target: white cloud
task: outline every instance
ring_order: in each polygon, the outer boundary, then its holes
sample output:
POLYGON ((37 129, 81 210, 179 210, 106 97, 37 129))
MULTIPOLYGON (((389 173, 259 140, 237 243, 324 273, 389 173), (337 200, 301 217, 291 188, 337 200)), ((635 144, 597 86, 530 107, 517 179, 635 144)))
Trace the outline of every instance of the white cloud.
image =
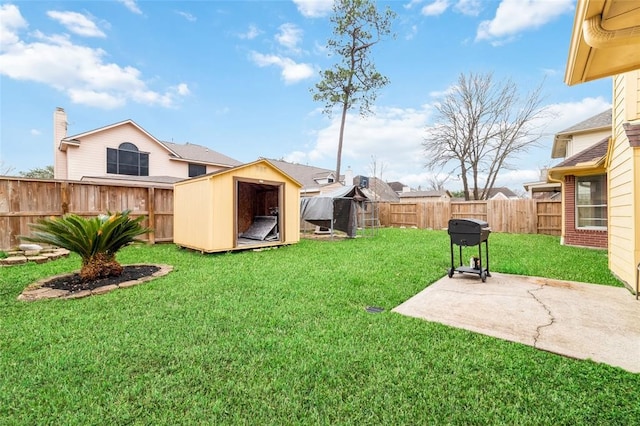
POLYGON ((553 104, 548 105, 548 110, 549 114, 552 118, 547 122, 545 133, 552 135, 568 128, 611 107, 611 103, 601 97, 594 98, 588 97, 579 101, 553 104))
POLYGON ((465 15, 472 16, 478 16, 482 9, 482 5, 480 0, 459 0, 454 7, 454 10, 465 15))
POLYGON ((334 0, 293 0, 297 7, 299 11, 303 16, 313 18, 324 17, 332 11, 334 0))
POLYGON ((411 40, 415 38, 415 37, 418 33, 418 29, 417 25, 412 25, 407 32, 405 36, 406 41, 407 40, 411 40))
POLYGON ((22 16, 19 10, 15 5, 9 4, 0 5, 0 51, 3 51, 6 47, 14 44, 19 41, 18 31, 19 31, 28 27, 27 23, 22 16))
POLYGON ((106 37, 105 33, 99 29, 95 23, 88 17, 80 13, 69 11, 64 12, 62 11, 48 11, 47 14, 50 18, 55 20, 64 26, 70 31, 75 34, 87 37, 98 37, 102 38, 106 37))
POLYGON ((403 6, 406 9, 412 9, 413 7, 414 6, 419 4, 422 3, 423 0, 411 0, 411 1, 403 6))
MULTIPOLYGON (((369 174, 372 155, 383 169, 383 180, 396 180, 414 171, 423 169, 424 158, 422 154, 422 143, 426 124, 432 109, 426 105, 420 109, 376 108, 375 114, 364 119, 357 114, 348 114, 345 130, 342 163, 342 171, 351 166, 355 174, 369 174)), ((283 156, 288 161, 333 168, 335 163, 340 122, 340 118, 337 114, 326 127, 318 131, 314 136, 313 146, 305 151, 296 150, 283 156)))
POLYGON ((190 13, 182 11, 176 11, 176 13, 184 18, 188 21, 193 22, 194 22, 198 19, 195 16, 190 13))
POLYGON ((121 3, 128 9, 132 12, 136 14, 142 14, 142 12, 139 8, 135 0, 117 0, 121 3))
POLYGON ((298 51, 298 45, 302 39, 303 31, 298 27, 294 24, 290 23, 285 23, 280 26, 278 34, 276 34, 275 38, 278 43, 293 51, 298 51))
POLYGON ((106 52, 98 48, 92 48, 72 43, 67 35, 46 35, 37 30, 30 33, 35 41, 21 40, 19 31, 27 26, 19 12, 8 8, 2 8, 1 13, 9 15, 10 19, 0 19, 0 33, 3 39, 0 55, 0 61, 3 65, 0 69, 0 73, 12 79, 38 82, 51 87, 63 93, 75 103, 107 109, 119 107, 130 101, 147 104, 168 107, 174 106, 178 98, 188 89, 185 85, 177 90, 168 89, 164 94, 149 89, 139 70, 134 67, 105 62, 106 52))
POLYGON ((40 131, 36 129, 31 129, 30 132, 30 134, 34 136, 38 136, 42 134, 41 131, 40 131))
POLYGON ((521 32, 528 29, 538 28, 553 20, 559 16, 573 10, 574 4, 574 0, 502 0, 496 11, 495 17, 491 20, 487 20, 480 23, 477 31, 476 40, 492 40, 509 39, 521 32))
POLYGON ((188 85, 184 83, 180 83, 175 89, 178 94, 184 96, 188 95, 191 93, 189 87, 188 89, 188 85))
POLYGON ((426 5, 421 9, 421 13, 426 16, 435 16, 440 15, 446 11, 449 6, 449 0, 436 0, 431 3, 426 5))
POLYGON ((250 58, 254 63, 260 67, 264 67, 272 65, 281 68, 281 75, 286 84, 294 83, 311 77, 315 74, 312 66, 304 63, 297 63, 289 58, 272 55, 263 54, 256 52, 251 52, 250 58))
MULTIPOLYGON (((423 166, 426 161, 422 147, 427 127, 430 123, 433 109, 431 105, 426 104, 418 109, 385 108, 379 107, 375 109, 375 115, 365 118, 352 114, 348 115, 345 132, 342 162, 342 172, 350 166, 356 174, 371 174, 372 155, 383 168, 382 179, 386 181, 398 181, 415 188, 419 186, 426 190, 430 178, 436 174, 448 174, 453 170, 454 166, 440 170, 428 170, 423 166)), ((502 169, 496 181, 496 186, 505 186, 515 190, 521 190, 524 183, 538 180, 541 168, 557 161, 551 159, 551 142, 554 134, 609 108, 610 104, 602 98, 585 98, 574 102, 553 104, 548 106, 551 118, 534 125, 544 127, 545 136, 540 147, 532 149, 520 158, 513 158, 510 163, 514 166, 512 170, 502 169)), ((332 169, 335 165, 339 127, 339 118, 337 114, 327 125, 312 136, 312 142, 308 148, 303 150, 299 148, 282 156, 287 161, 332 169)), ((452 190, 459 190, 463 185, 453 175, 445 186, 452 190)))
POLYGON ((238 37, 242 39, 246 39, 251 40, 255 38, 263 32, 260 29, 253 24, 249 26, 248 30, 244 33, 239 34, 238 37))

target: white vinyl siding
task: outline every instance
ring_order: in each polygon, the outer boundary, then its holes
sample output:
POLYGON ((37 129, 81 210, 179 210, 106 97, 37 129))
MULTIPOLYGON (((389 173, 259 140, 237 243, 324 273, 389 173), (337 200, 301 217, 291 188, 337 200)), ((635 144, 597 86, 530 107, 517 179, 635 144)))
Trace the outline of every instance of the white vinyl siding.
POLYGON ((627 122, 625 110, 626 78, 629 74, 614 76, 613 105, 613 146, 610 155, 608 170, 608 224, 609 246, 609 266, 612 272, 629 285, 635 285, 635 260, 639 257, 636 241, 637 226, 634 222, 634 154, 622 125, 627 122))

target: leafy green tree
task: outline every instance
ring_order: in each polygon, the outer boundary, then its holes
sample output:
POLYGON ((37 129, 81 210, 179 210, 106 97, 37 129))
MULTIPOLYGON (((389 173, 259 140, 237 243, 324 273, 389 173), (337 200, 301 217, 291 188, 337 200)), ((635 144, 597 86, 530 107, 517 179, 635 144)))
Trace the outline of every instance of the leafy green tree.
POLYGON ((333 14, 330 20, 334 24, 333 35, 327 42, 327 49, 340 61, 331 68, 321 72, 321 80, 311 89, 314 101, 325 102, 324 113, 331 116, 335 107, 339 106, 341 110, 341 120, 338 143, 336 173, 336 179, 340 178, 341 161, 344 133, 347 112, 355 106, 360 105, 360 115, 365 116, 371 113, 371 106, 377 96, 376 91, 388 84, 390 80, 378 72, 371 58, 371 48, 391 33, 391 23, 396 15, 389 7, 382 13, 377 10, 375 2, 370 0, 335 0, 333 8, 333 14))
POLYGON ((49 244, 67 249, 81 256, 82 262, 81 277, 84 282, 110 276, 119 276, 124 269, 115 259, 116 253, 122 248, 131 243, 139 241, 135 237, 153 231, 149 228, 144 227, 139 224, 146 217, 142 216, 133 219, 129 217, 130 210, 126 210, 120 213, 110 213, 87 219, 74 214, 68 214, 59 218, 46 218, 30 225, 34 231, 31 236, 25 236, 20 238, 28 242, 49 244))
POLYGON ((52 179, 54 178, 54 170, 52 165, 48 165, 43 168, 33 168, 26 172, 19 172, 20 176, 29 178, 52 179))

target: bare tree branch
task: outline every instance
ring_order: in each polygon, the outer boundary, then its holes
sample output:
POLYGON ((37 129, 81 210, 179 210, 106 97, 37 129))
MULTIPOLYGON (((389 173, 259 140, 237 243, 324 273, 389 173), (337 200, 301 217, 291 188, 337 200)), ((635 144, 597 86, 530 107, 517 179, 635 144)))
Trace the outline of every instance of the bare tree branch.
POLYGON ((486 198, 493 187, 500 170, 509 167, 508 160, 518 154, 525 152, 537 143, 542 136, 540 129, 534 127, 533 123, 545 115, 547 111, 541 107, 542 99, 542 84, 524 96, 520 95, 516 84, 510 79, 495 83, 492 74, 471 74, 459 76, 457 83, 436 106, 436 124, 427 130, 427 135, 423 143, 427 167, 453 167, 452 173, 459 171, 466 200, 486 198))

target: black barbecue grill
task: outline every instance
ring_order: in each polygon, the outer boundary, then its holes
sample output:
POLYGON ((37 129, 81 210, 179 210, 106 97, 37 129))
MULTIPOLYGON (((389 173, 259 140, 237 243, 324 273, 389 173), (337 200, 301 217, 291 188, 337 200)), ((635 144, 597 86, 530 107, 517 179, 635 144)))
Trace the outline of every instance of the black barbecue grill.
POLYGON ((448 225, 448 233, 450 236, 451 267, 448 272, 449 279, 453 276, 454 272, 478 274, 483 282, 486 282, 486 277, 490 277, 489 266, 489 259, 488 238, 490 233, 490 229, 487 222, 475 219, 450 219, 448 225), (470 247, 478 245, 478 256, 471 258, 468 266, 463 265, 462 251, 462 247, 470 247), (454 245, 459 246, 459 266, 455 267, 454 256, 454 245), (485 242, 485 251, 486 263, 483 262, 482 243, 485 242))

